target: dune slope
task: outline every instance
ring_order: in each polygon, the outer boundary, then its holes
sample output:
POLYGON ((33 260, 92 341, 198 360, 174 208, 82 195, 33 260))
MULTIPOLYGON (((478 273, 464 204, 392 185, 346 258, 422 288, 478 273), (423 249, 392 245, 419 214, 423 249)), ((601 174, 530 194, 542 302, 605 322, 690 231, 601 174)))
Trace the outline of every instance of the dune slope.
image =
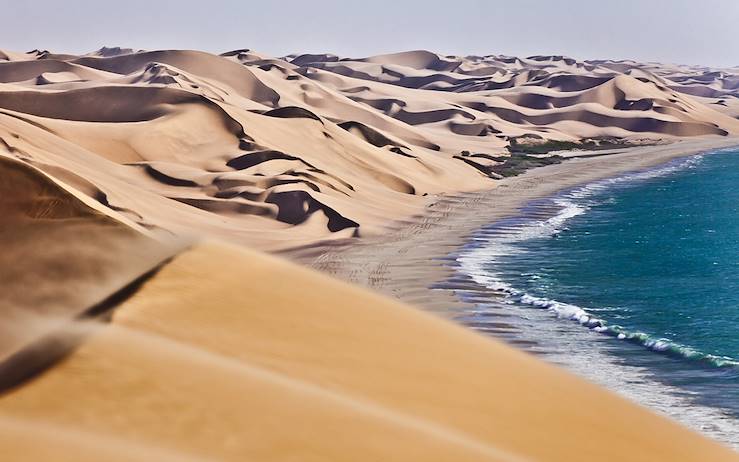
POLYGON ((160 243, 146 235, 146 231, 109 216, 105 208, 91 201, 86 203, 83 195, 66 189, 41 172, 28 165, 0 155, 0 241, 4 245, 0 257, 0 388, 11 385, 53 359, 58 346, 72 340, 50 335, 70 320, 97 316, 106 310, 111 295, 123 289, 174 253, 176 246, 160 243))
MULTIPOLYGON (((11 436, 34 421, 59 432, 60 438, 47 438, 73 454, 104 454, 119 446, 135 454, 143 448, 196 460, 481 460, 509 461, 634 460, 737 460, 734 453, 628 402, 538 360, 409 307, 268 256, 225 245, 204 244, 182 254, 144 284, 143 288, 117 309, 111 325, 79 324, 70 328, 89 334, 89 340, 68 358, 33 381, 0 397, 0 425, 12 431, 1 436, 3 447, 16 448, 11 436)), ((24 461, 21 447, 11 455, 24 461)))

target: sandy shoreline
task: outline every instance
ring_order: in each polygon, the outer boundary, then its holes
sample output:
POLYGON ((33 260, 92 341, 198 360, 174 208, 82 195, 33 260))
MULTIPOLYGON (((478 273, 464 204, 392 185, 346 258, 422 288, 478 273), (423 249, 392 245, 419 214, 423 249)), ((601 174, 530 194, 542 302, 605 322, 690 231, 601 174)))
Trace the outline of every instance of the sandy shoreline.
MULTIPOLYGON (((530 170, 523 175, 502 181, 496 189, 441 199, 431 204, 424 215, 415 220, 399 226, 382 239, 369 239, 296 251, 291 255, 303 263, 342 279, 363 285, 452 320, 474 309, 473 304, 461 300, 471 282, 456 276, 451 260, 454 252, 468 242, 470 234, 482 227, 507 217, 520 215, 522 207, 536 199, 551 196, 559 191, 602 179, 657 166, 678 158, 739 144, 739 138, 688 141, 664 146, 641 147, 607 155, 574 159, 562 164, 530 170)), ((694 428, 698 425, 690 416, 680 416, 666 411, 663 404, 625 393, 631 399, 667 414, 694 428)), ((507 341, 533 353, 528 339, 502 334, 507 341)), ((711 436, 725 442, 732 431, 728 427, 711 436)), ((471 293, 479 293, 480 289, 476 284, 471 293)))
MULTIPOLYGON (((285 255, 299 262, 347 281, 368 287, 430 311, 445 315, 460 307, 461 302, 449 290, 428 290, 431 286, 449 276, 451 271, 443 264, 449 254, 464 244, 469 234, 483 226, 507 217, 520 215, 520 207, 535 199, 549 196, 561 190, 605 178, 652 167, 680 157, 685 157, 707 151, 739 145, 739 137, 712 137, 683 141, 665 145, 637 147, 614 151, 608 155, 574 158, 559 164, 532 169, 519 176, 501 180, 494 189, 471 193, 439 197, 428 205, 423 214, 395 225, 385 234, 381 236, 324 243, 287 251, 285 255)), ((577 154, 588 156, 587 151, 577 154)))

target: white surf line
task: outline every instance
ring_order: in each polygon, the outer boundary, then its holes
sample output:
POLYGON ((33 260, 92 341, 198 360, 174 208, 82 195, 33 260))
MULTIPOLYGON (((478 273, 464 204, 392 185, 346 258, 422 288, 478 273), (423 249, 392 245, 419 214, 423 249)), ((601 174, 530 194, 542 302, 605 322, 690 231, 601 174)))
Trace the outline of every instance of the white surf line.
MULTIPOLYGON (((485 243, 460 254, 456 259, 460 271, 482 286, 500 292, 509 298, 530 306, 548 309, 560 318, 571 319, 599 332, 606 332, 605 323, 582 308, 574 305, 530 295, 503 281, 500 275, 485 266, 487 264, 494 264, 497 259, 515 252, 514 244, 533 239, 553 236, 560 232, 569 220, 588 211, 589 205, 578 201, 592 197, 614 185, 626 184, 664 176, 696 166, 702 161, 704 154, 696 154, 683 159, 674 160, 664 165, 641 171, 627 172, 621 175, 592 182, 543 198, 560 210, 546 220, 527 219, 525 215, 521 217, 524 221, 521 225, 506 229, 501 233, 490 232, 483 229, 473 234, 470 240, 485 243)), ((709 151, 722 152, 728 149, 709 151)), ((628 337, 617 336, 622 340, 628 337)))

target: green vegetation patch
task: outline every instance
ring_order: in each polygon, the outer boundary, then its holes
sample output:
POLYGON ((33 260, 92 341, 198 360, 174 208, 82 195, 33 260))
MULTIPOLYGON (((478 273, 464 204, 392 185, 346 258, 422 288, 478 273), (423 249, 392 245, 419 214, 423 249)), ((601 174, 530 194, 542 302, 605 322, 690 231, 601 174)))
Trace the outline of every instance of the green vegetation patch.
POLYGON ((526 137, 524 142, 512 137, 507 148, 511 153, 538 154, 540 155, 555 151, 584 150, 600 150, 611 149, 630 146, 632 144, 615 138, 606 137, 582 139, 578 141, 540 140, 526 137))
POLYGON ((549 165, 561 163, 565 158, 558 155, 547 156, 543 157, 533 156, 518 152, 514 152, 509 156, 494 159, 502 163, 490 167, 490 171, 504 177, 516 176, 524 172, 529 169, 549 165))
POLYGON ((489 177, 496 179, 518 175, 529 169, 548 165, 560 163, 567 158, 557 155, 536 156, 515 152, 507 156, 496 156, 480 153, 471 153, 468 151, 463 151, 460 156, 453 156, 458 159, 477 169, 489 177), (482 159, 495 162, 494 164, 480 163, 482 159))

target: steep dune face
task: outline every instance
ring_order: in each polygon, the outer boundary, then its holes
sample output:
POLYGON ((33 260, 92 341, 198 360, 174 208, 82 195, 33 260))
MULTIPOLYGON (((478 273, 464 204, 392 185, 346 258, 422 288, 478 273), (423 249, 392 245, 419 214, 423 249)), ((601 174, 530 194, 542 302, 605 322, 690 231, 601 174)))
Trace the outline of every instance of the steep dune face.
POLYGON ((273 58, 248 50, 237 50, 218 56, 196 51, 140 51, 105 47, 82 57, 41 51, 0 54, 0 146, 2 152, 84 192, 97 190, 91 198, 155 233, 206 234, 264 248, 288 247, 325 239, 378 233, 390 222, 417 212, 429 200, 425 196, 492 187, 495 167, 518 140, 577 142, 588 137, 633 142, 673 140, 682 137, 739 133, 739 78, 736 71, 605 61, 578 61, 563 57, 512 58, 497 56, 471 57, 441 56, 424 50, 356 59, 318 54, 273 58))
MULTIPOLYGON (((164 245, 151 237, 148 232, 98 202, 88 199, 84 193, 64 187, 28 164, 0 155, 0 240, 4 244, 0 258, 0 389, 10 386, 54 358, 73 339, 52 334, 61 326, 75 319, 93 317, 105 310, 111 295, 124 289, 171 255, 177 246, 164 245)), ((90 189, 87 193, 96 197, 101 192, 90 189)))

